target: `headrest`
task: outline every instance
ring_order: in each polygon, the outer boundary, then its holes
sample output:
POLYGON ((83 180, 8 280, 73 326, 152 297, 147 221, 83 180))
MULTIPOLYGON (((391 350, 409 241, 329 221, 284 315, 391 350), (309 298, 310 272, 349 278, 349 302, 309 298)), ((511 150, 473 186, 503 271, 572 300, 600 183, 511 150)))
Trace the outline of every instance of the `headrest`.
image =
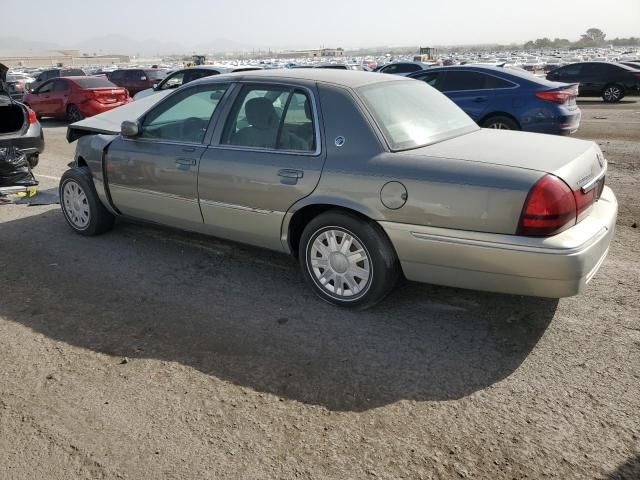
POLYGON ((258 129, 268 129, 275 128, 278 123, 278 118, 274 107, 272 103, 269 99, 262 97, 258 97, 248 101, 245 106, 245 111, 247 120, 250 125, 258 129))

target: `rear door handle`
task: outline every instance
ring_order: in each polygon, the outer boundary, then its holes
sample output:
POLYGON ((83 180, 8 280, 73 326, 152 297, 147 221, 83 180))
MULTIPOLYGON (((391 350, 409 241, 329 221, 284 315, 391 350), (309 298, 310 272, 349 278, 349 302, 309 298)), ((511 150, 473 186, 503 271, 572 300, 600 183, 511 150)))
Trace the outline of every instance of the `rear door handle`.
POLYGON ((281 177, 293 179, 299 179, 303 177, 303 171, 299 170, 289 169, 282 169, 278 171, 278 175, 281 177))
POLYGON ((477 103, 479 103, 484 102, 488 100, 488 97, 476 97, 473 101, 477 103))
POLYGON ((175 162, 177 165, 186 166, 192 166, 196 165, 196 159, 194 158, 177 158, 175 162))

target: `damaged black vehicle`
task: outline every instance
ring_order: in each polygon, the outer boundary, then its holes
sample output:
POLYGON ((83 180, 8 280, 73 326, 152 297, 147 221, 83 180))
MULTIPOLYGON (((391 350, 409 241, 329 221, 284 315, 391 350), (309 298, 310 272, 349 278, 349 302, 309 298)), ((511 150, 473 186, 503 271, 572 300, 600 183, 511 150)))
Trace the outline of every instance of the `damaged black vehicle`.
POLYGON ((36 117, 35 113, 25 105, 12 99, 5 84, 8 68, 0 63, 0 192, 9 187, 17 187, 21 188, 38 185, 31 171, 38 163, 39 154, 44 150, 44 138, 41 126, 36 117))

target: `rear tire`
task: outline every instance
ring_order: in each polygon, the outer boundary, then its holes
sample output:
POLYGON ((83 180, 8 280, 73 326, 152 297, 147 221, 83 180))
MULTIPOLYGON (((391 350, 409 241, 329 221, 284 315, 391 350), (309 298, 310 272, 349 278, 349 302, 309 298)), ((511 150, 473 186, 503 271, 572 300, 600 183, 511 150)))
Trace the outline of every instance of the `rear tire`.
POLYGON ((83 114, 80 111, 77 106, 76 106, 72 104, 67 107, 67 112, 66 116, 67 120, 71 123, 74 123, 81 120, 85 118, 83 114))
POLYGON ((483 128, 487 128, 509 130, 520 130, 518 123, 511 118, 506 116, 497 115, 490 117, 483 121, 481 125, 483 128))
POLYGON ((76 233, 87 236, 98 235, 112 229, 114 222, 114 217, 104 206, 100 200, 94 186, 90 171, 87 167, 68 169, 62 176, 59 187, 60 205, 67 223, 76 233))
POLYGON ((391 292, 401 275, 400 265, 392 245, 382 229, 374 222, 346 212, 334 210, 322 214, 311 220, 302 233, 299 248, 299 260, 305 279, 312 289, 322 300, 338 306, 363 310, 372 306, 379 302, 391 292))
POLYGON ((607 103, 616 103, 620 101, 625 95, 624 88, 617 84, 611 84, 606 86, 603 90, 602 95, 603 100, 607 103))

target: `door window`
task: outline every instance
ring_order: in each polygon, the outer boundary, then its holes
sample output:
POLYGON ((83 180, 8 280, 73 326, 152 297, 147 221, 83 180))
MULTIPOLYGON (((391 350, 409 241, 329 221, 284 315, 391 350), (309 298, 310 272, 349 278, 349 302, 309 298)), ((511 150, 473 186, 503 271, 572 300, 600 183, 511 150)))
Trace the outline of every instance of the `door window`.
POLYGON ((68 85, 66 81, 62 80, 54 80, 53 83, 52 91, 55 92, 64 92, 68 90, 68 85))
POLYGON ((143 71, 141 70, 129 70, 127 71, 126 72, 126 80, 129 82, 136 82, 146 80, 147 78, 143 71))
POLYGON ((515 84, 507 80, 491 75, 485 75, 485 88, 494 89, 505 89, 512 88, 516 86, 515 84))
POLYGON ((125 71, 121 70, 117 70, 108 75, 109 80, 114 81, 120 81, 124 80, 125 76, 125 71))
POLYGON ((414 77, 415 79, 423 81, 429 85, 439 90, 441 86, 441 80, 442 76, 437 72, 434 72, 414 77))
POLYGON ((203 85, 183 91, 172 96, 148 114, 142 124, 142 138, 167 140, 198 143, 202 142, 211 118, 228 87, 227 85, 203 85))
POLYGON ((485 82, 486 76, 480 73, 468 71, 448 71, 445 75, 443 84, 441 90, 446 92, 449 91, 462 91, 483 89, 487 88, 485 82))
POLYGON ((181 71, 175 73, 167 78, 163 83, 160 89, 161 90, 176 88, 182 85, 185 75, 185 71, 181 71))
POLYGON ((53 81, 49 81, 41 86, 37 91, 38 94, 49 93, 52 91, 53 85, 53 81))
POLYGON ((580 64, 573 64, 575 65, 570 65, 563 68, 557 71, 557 72, 560 76, 561 77, 575 77, 580 75, 582 70, 582 65, 580 64))
POLYGON ((314 151, 316 144, 312 111, 310 98, 301 90, 295 90, 285 87, 244 86, 237 98, 224 130, 222 144, 250 147, 285 150, 308 151, 314 151))

